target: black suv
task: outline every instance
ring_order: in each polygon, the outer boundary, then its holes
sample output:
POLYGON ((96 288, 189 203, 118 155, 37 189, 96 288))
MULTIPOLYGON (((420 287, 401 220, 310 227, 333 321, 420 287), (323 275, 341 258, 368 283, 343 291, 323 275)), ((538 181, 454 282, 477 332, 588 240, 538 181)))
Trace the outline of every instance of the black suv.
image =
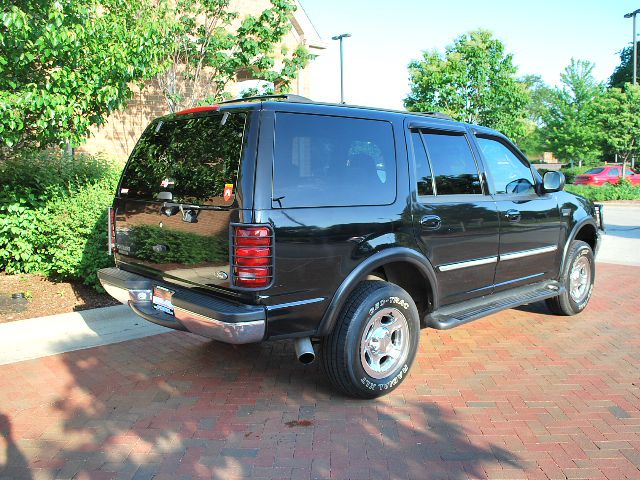
POLYGON ((321 342, 323 365, 333 385, 349 395, 370 398, 389 392, 403 381, 416 355, 421 327, 447 329, 516 305, 545 300, 554 312, 572 316, 585 308, 592 292, 602 218, 600 208, 585 199, 563 191, 564 176, 549 171, 543 179, 508 138, 491 129, 456 122, 441 114, 421 114, 314 102, 296 96, 270 96, 191 109, 157 119, 143 133, 124 170, 109 217, 109 240, 118 267, 99 271, 100 282, 111 295, 151 322, 234 344, 293 338, 299 359, 305 363, 314 360, 313 339, 321 342))

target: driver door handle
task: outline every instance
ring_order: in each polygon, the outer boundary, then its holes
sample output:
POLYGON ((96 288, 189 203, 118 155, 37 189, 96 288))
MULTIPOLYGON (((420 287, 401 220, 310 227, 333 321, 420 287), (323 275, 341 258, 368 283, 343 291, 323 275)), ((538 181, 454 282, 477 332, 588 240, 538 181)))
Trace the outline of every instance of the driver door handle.
POLYGON ((423 230, 438 230, 441 225, 441 218, 436 215, 428 215, 421 218, 420 224, 423 230))
POLYGON ((519 222, 521 219, 521 214, 518 210, 514 209, 509 209, 511 210, 506 211, 505 215, 508 221, 511 222, 519 222))

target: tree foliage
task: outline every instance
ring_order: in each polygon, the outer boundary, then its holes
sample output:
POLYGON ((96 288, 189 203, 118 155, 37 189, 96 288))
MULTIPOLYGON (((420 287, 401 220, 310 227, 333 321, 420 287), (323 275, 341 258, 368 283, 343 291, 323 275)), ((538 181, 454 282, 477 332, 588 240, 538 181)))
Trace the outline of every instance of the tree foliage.
POLYGON ((545 149, 544 140, 542 134, 542 128, 544 125, 544 118, 549 107, 550 101, 553 94, 553 89, 547 86, 540 75, 526 75, 520 80, 528 91, 528 102, 526 106, 525 132, 518 142, 518 147, 530 158, 541 158, 545 149))
POLYGON ((174 112, 180 109, 192 107, 204 101, 215 102, 224 98, 226 86, 239 75, 249 78, 259 78, 275 84, 277 90, 284 90, 311 58, 307 50, 301 45, 291 52, 279 45, 291 27, 290 17, 296 8, 290 0, 271 0, 271 7, 254 16, 250 15, 240 20, 240 14, 229 9, 230 0, 178 0, 175 9, 165 10, 166 35, 173 40, 171 46, 165 53, 164 59, 169 69, 158 74, 157 79, 162 89, 170 111, 174 112))
POLYGON ((229 10, 229 0, 56 0, 18 0, 0 5, 0 148, 18 150, 24 147, 39 148, 67 143, 78 145, 86 138, 92 125, 101 125, 112 112, 123 107, 133 94, 132 87, 157 77, 171 110, 200 103, 208 96, 218 101, 224 94, 224 87, 240 73, 246 76, 258 76, 284 89, 311 57, 302 45, 291 52, 277 47, 290 28, 290 16, 295 8, 290 0, 271 0, 271 7, 257 15, 240 19, 238 13, 229 10))
POLYGON ((91 125, 100 125, 110 113, 122 106, 132 95, 131 82, 153 77, 160 66, 159 52, 164 50, 166 37, 160 34, 156 17, 157 10, 146 0, 130 0, 123 2, 111 0, 18 0, 0 6, 0 146, 18 148, 26 145, 40 147, 67 142, 78 145, 87 134, 91 125))
POLYGON ((636 85, 626 84, 624 89, 616 88, 610 88, 596 102, 597 117, 599 126, 602 132, 607 132, 602 137, 605 144, 611 152, 620 156, 623 161, 630 161, 632 156, 640 157, 640 86, 636 85))
POLYGON ((570 64, 561 76, 561 87, 555 88, 550 98, 549 108, 543 118, 545 125, 543 133, 547 145, 556 155, 560 159, 564 161, 574 161, 591 163, 597 161, 601 154, 600 142, 601 138, 597 118, 596 100, 603 94, 603 86, 597 82, 593 76, 594 65, 590 61, 572 59, 570 64))
MULTIPOLYGON (((633 45, 632 43, 620 51, 620 64, 615 69, 609 79, 609 83, 610 87, 623 88, 626 83, 631 83, 633 76, 633 45)), ((640 45, 638 45, 638 63, 640 66, 640 45)))
POLYGON ((477 30, 462 35, 446 48, 444 55, 437 51, 425 51, 421 60, 413 60, 409 65, 410 82, 411 92, 404 102, 409 111, 442 111, 461 121, 485 125, 499 130, 511 137, 519 138, 525 133, 524 122, 528 98, 525 86, 516 79, 516 71, 511 54, 506 54, 504 45, 489 32, 484 30, 477 30))

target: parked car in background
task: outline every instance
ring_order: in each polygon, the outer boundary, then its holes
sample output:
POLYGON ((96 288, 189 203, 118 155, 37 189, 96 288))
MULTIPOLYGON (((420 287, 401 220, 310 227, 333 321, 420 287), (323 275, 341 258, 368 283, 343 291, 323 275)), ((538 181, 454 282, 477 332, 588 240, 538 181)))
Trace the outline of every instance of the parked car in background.
MULTIPOLYGON (((599 186, 607 184, 617 184, 622 176, 623 167, 619 165, 613 166, 605 166, 593 168, 583 174, 576 176, 574 183, 576 185, 586 185, 599 186)), ((635 173, 632 169, 626 168, 625 171, 625 178, 634 185, 640 185, 640 174, 635 173)))

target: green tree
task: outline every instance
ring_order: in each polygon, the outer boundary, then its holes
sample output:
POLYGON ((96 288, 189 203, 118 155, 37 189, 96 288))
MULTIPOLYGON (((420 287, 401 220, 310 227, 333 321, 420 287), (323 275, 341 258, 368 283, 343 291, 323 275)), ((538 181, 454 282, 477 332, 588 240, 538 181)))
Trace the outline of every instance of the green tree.
POLYGON ((91 126, 101 124, 109 114, 123 105, 132 96, 131 83, 154 77, 159 67, 159 52, 165 49, 165 38, 158 29, 157 10, 147 0, 130 0, 123 2, 111 0, 18 0, 0 5, 0 146, 15 150, 26 146, 41 147, 68 142, 78 145, 85 138, 91 126))
POLYGON ((520 80, 527 89, 529 100, 526 107, 525 134, 518 140, 518 147, 531 158, 540 158, 544 151, 545 147, 541 129, 544 125, 544 117, 549 107, 550 101, 553 91, 549 86, 545 84, 540 75, 526 75, 520 80))
MULTIPOLYGON (((633 45, 632 43, 619 52, 620 56, 620 64, 617 66, 609 79, 609 87, 623 88, 626 83, 632 83, 633 67, 633 45)), ((638 50, 638 59, 640 64, 640 47, 638 50)))
POLYGON ((551 95, 549 108, 543 118, 544 123, 543 134, 546 144, 561 160, 566 161, 591 164, 599 160, 601 153, 600 141, 602 136, 597 119, 596 101, 602 94, 604 89, 593 77, 594 64, 588 61, 571 59, 571 63, 566 68, 561 77, 562 86, 554 89, 553 95, 551 95))
POLYGON ((637 158, 640 154, 640 86, 636 85, 626 84, 624 89, 612 88, 606 91, 596 102, 597 120, 602 131, 607 133, 603 137, 606 146, 612 153, 617 154, 624 161, 629 162, 633 156, 637 158))
POLYGON ((290 17, 296 8, 291 0, 271 0, 271 7, 263 11, 257 16, 247 16, 241 20, 238 13, 229 9, 230 0, 178 0, 175 9, 165 10, 166 35, 173 40, 171 47, 165 51, 164 61, 169 67, 157 75, 157 79, 166 99, 169 110, 173 112, 205 102, 214 102, 225 98, 225 87, 237 77, 262 79, 274 84, 276 91, 285 91, 300 69, 307 64, 311 56, 302 44, 291 52, 279 45, 291 27, 290 17))
POLYGON ((553 89, 546 84, 540 75, 525 75, 521 80, 527 89, 529 93, 528 103, 526 108, 528 120, 540 128, 544 125, 544 118, 549 108, 553 94, 553 89))
POLYGON ((516 79, 516 68, 513 64, 512 55, 506 54, 504 45, 489 32, 485 30, 477 30, 462 35, 455 40, 453 44, 446 47, 444 55, 437 51, 425 51, 422 59, 410 61, 409 68, 411 92, 404 101, 406 108, 411 111, 441 111, 448 114, 457 120, 489 126, 517 139, 523 137, 525 130, 526 107, 529 100, 525 86, 516 79))

